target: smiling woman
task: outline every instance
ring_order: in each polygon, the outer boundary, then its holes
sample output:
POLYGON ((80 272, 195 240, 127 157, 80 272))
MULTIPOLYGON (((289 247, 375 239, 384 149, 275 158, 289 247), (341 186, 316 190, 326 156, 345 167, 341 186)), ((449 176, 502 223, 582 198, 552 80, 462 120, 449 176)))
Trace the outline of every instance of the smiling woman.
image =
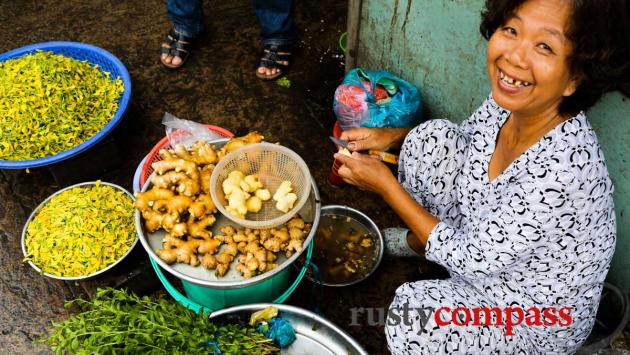
POLYGON ((563 97, 569 96, 575 92, 576 81, 572 76, 567 64, 571 49, 571 44, 565 36, 564 31, 570 10, 570 5, 566 2, 526 2, 519 9, 518 13, 510 17, 490 36, 487 52, 487 70, 492 85, 493 97, 499 105, 511 111, 513 116, 542 116, 551 118, 553 127, 563 119, 558 109, 563 97))
MULTIPOLYGON (((618 90, 630 96, 630 60, 630 50, 628 46, 628 23, 630 19, 630 3, 624 0, 596 1, 568 0, 541 2, 538 8, 538 19, 548 17, 544 23, 538 22, 541 38, 536 39, 537 54, 562 60, 574 83, 574 91, 563 98, 558 109, 562 115, 576 115, 581 111, 588 109, 605 93, 609 91, 618 90)), ((480 30, 485 39, 490 39, 497 32, 506 32, 522 36, 509 25, 515 22, 522 26, 522 19, 514 16, 516 9, 524 6, 525 0, 489 0, 482 15, 480 30)))
MULTIPOLYGON (((623 0, 531 0, 527 1, 489 0, 483 13, 481 32, 488 40, 487 69, 493 92, 479 109, 459 126, 445 120, 430 120, 410 131, 402 145, 397 180, 381 162, 355 152, 350 156, 334 155, 343 165, 337 170, 344 180, 361 188, 378 193, 400 216, 411 231, 405 234, 408 247, 445 267, 452 277, 447 280, 427 280, 404 284, 397 291, 390 308, 450 309, 483 307, 504 308, 570 309, 571 322, 560 327, 552 324, 539 325, 516 317, 508 323, 521 324, 508 333, 499 325, 468 325, 460 321, 444 324, 430 320, 423 328, 421 318, 413 318, 411 323, 389 322, 386 327, 389 349, 394 353, 573 353, 585 341, 593 326, 602 288, 615 247, 616 233, 612 194, 613 188, 597 138, 584 113, 604 92, 619 89, 628 94, 630 78, 630 27, 628 2, 623 0)), ((380 149, 401 143, 400 136, 385 129, 358 128, 343 132, 340 138, 353 142, 354 150, 380 149)))

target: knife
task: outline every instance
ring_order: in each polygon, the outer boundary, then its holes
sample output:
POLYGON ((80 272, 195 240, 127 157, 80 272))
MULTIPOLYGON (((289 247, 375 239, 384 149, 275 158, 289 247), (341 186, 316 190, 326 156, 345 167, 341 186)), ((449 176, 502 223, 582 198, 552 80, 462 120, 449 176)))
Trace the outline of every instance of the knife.
MULTIPOLYGON (((397 165, 399 156, 389 153, 378 150, 369 150, 367 154, 378 156, 381 161, 397 165)), ((348 141, 330 136, 329 138, 337 145, 343 148, 347 148, 349 143, 348 141)))

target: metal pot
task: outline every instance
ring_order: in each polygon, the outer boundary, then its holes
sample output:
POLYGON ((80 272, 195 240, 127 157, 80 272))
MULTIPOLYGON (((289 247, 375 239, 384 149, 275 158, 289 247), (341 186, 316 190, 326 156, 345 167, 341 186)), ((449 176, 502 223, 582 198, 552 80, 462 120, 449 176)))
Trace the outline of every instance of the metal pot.
MULTIPOLYGON (((376 260, 371 270, 360 278, 349 282, 336 284, 332 283, 327 283, 319 279, 315 279, 309 272, 305 276, 311 281, 326 286, 340 287, 352 285, 360 282, 368 278, 378 267, 383 257, 384 249, 384 239, 380 230, 370 217, 362 212, 351 207, 340 205, 326 205, 321 208, 321 216, 332 215, 337 215, 351 218, 363 225, 367 230, 375 239, 375 248, 377 248, 377 253, 376 260)), ((311 264, 316 264, 316 260, 311 260, 311 264)))

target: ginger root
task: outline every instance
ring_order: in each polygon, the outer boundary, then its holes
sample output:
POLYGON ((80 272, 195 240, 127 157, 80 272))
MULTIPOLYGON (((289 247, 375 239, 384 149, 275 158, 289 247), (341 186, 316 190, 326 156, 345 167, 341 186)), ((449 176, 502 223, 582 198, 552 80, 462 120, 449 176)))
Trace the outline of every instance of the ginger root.
POLYGON ((259 132, 253 131, 242 137, 233 138, 228 141, 222 148, 218 153, 219 159, 223 158, 227 154, 243 146, 251 144, 259 143, 265 138, 259 132))
POLYGON ((228 196, 228 204, 225 209, 231 214, 237 217, 244 219, 248 211, 247 206, 247 201, 250 196, 247 192, 244 191, 239 188, 235 188, 228 196))
POLYGON ((201 190, 202 190, 204 194, 209 195, 210 193, 210 182, 212 173, 216 165, 210 164, 205 166, 200 170, 200 180, 201 190))
POLYGON ((229 213, 239 218, 245 219, 247 213, 251 212, 255 213, 261 211, 263 198, 269 199, 267 195, 271 195, 268 190, 263 189, 263 184, 255 174, 245 176, 244 173, 238 170, 234 170, 229 173, 227 178, 222 183, 222 188, 228 203, 226 209, 229 213), (252 197, 251 193, 255 194, 252 197), (262 198, 257 196, 262 196, 262 198))
POLYGON ((278 188, 274 194, 273 199, 277 202, 275 208, 285 213, 292 209, 297 199, 297 194, 290 192, 293 190, 292 185, 290 181, 283 181, 278 188))
POLYGON ((152 183, 157 187, 164 188, 170 186, 175 185, 175 190, 181 194, 188 196, 193 196, 199 193, 201 187, 199 178, 200 174, 197 166, 194 162, 185 160, 180 158, 173 158, 171 154, 163 150, 161 155, 168 157, 164 160, 156 162, 151 165, 156 174, 152 179, 152 183), (181 171, 185 174, 180 174, 181 171), (174 173, 169 172, 174 171, 174 173))
POLYGON ((219 240, 211 238, 198 238, 188 237, 186 240, 167 234, 163 241, 163 249, 157 250, 156 253, 162 260, 169 264, 176 262, 185 263, 194 267, 200 264, 200 260, 196 253, 206 254, 204 256, 214 254, 222 243, 219 240), (201 248, 203 252, 199 250, 201 248))
POLYGON ((255 197, 256 197, 262 201, 266 201, 270 199, 271 197, 269 190, 261 188, 255 191, 255 197))
POLYGON ((154 162, 151 166, 160 176, 168 171, 173 170, 177 172, 182 171, 186 173, 190 178, 197 180, 199 176, 198 169, 197 165, 193 162, 182 159, 174 159, 172 158, 154 162))
POLYGON ((220 255, 205 254, 201 259, 201 264, 208 269, 214 269, 217 276, 224 276, 234 259, 238 261, 235 270, 241 273, 243 277, 250 278, 277 267, 276 261, 278 257, 276 253, 284 251, 287 257, 302 251, 304 241, 310 229, 311 225, 306 223, 297 215, 285 225, 279 228, 261 230, 245 228, 235 228, 230 225, 220 228, 221 234, 212 237, 226 244, 220 255))
POLYGON ((213 202, 209 195, 204 194, 200 194, 194 202, 190 204, 188 211, 190 215, 196 218, 200 218, 207 214, 213 214, 217 212, 216 207, 213 202))
POLYGON ((244 180, 245 176, 243 172, 236 170, 234 170, 228 173, 228 177, 222 182, 223 191, 226 196, 231 194, 234 190, 242 190, 240 183, 244 180))
POLYGON ((135 207, 142 211, 147 210, 154 201, 159 200, 167 200, 173 198, 175 194, 171 191, 167 189, 154 188, 150 190, 145 192, 137 192, 133 195, 136 197, 135 207))
POLYGON ((194 223, 191 219, 188 223, 188 234, 193 237, 210 238, 213 234, 207 230, 208 227, 213 225, 216 219, 213 215, 209 215, 194 223))
MULTIPOLYGON (((237 265, 236 270, 242 273, 245 278, 250 278, 260 272, 264 272, 275 266, 267 263, 267 257, 269 252, 262 247, 257 240, 252 240, 243 248, 239 250, 244 254, 239 257, 239 262, 237 265)), ((275 260, 275 255, 271 258, 275 260)))
POLYGON ((217 256, 210 254, 206 254, 202 257, 201 264, 204 267, 208 269, 214 269, 217 276, 221 277, 225 275, 229 269, 231 263, 235 257, 238 253, 237 245, 231 238, 231 236, 224 236, 227 244, 225 246, 222 252, 217 256))
POLYGON ((244 177, 240 185, 241 189, 249 193, 254 193, 258 190, 263 188, 263 183, 261 182, 256 174, 251 174, 253 175, 248 175, 244 177))
POLYGON ((192 198, 182 195, 178 195, 166 200, 159 200, 154 202, 153 206, 153 210, 161 212, 166 212, 170 214, 180 214, 188 209, 188 208, 193 202, 192 198))
POLYGON ((352 157, 352 153, 346 148, 340 148, 338 151, 338 153, 351 157, 352 157))
POLYGON ((175 185, 175 190, 180 193, 186 196, 193 196, 199 193, 200 187, 199 181, 195 180, 191 178, 185 173, 181 171, 180 172, 174 171, 170 171, 162 175, 153 175, 151 181, 153 185, 159 188, 168 188, 171 186, 175 185))
POLYGON ((259 198, 255 196, 251 196, 246 202, 246 207, 247 211, 257 213, 255 212, 259 212, 262 208, 262 200, 259 198))
POLYGON ((214 145, 204 141, 196 141, 192 146, 190 150, 186 149, 186 147, 181 144, 177 144, 174 148, 174 152, 178 157, 186 160, 191 161, 199 165, 216 164, 219 158, 218 156, 218 152, 214 146, 214 145))

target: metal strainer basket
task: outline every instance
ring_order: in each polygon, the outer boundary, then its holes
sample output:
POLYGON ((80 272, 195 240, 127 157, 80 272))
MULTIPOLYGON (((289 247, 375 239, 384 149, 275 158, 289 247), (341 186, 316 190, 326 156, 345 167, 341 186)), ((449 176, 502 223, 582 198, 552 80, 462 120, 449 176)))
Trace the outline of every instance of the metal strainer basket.
POLYGON ((293 217, 302 207, 308 199, 311 188, 311 177, 308 167, 298 154, 283 146, 269 143, 259 143, 245 146, 232 152, 219 161, 211 176, 210 187, 211 197, 219 212, 236 223, 244 227, 259 229, 271 228, 283 224, 293 217), (263 202, 262 209, 256 213, 248 212, 244 220, 229 213, 224 207, 227 203, 222 188, 222 184, 232 170, 238 170, 246 175, 257 174, 265 189, 268 189, 273 196, 281 183, 286 180, 291 181, 293 192, 297 195, 297 199, 292 209, 285 213, 276 209, 276 202, 272 199, 263 202))

